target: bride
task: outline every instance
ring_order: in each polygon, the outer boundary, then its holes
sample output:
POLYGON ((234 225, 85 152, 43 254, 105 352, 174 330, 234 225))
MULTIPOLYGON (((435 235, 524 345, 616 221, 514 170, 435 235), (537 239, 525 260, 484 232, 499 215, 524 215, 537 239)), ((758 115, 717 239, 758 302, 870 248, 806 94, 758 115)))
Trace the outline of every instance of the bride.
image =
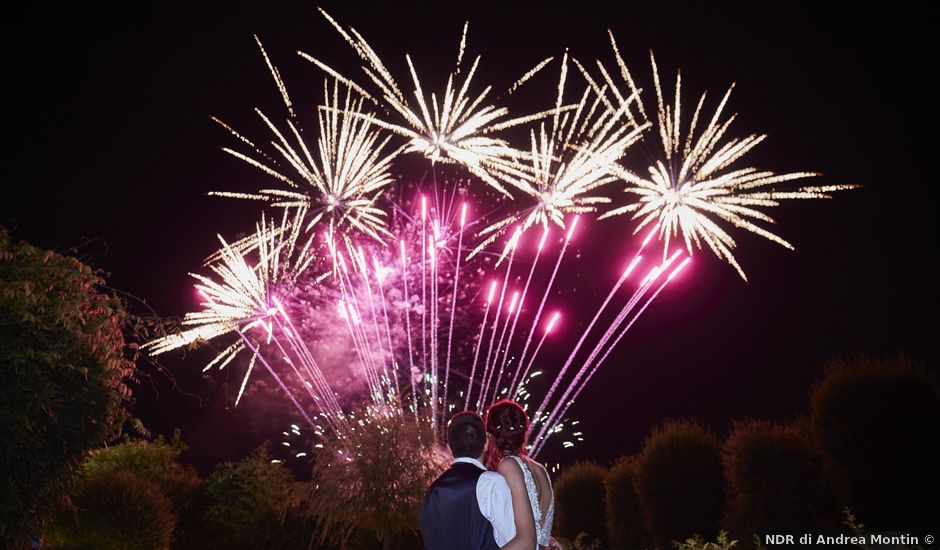
POLYGON ((487 409, 485 423, 488 439, 488 467, 499 472, 506 479, 511 492, 516 534, 502 549, 507 550, 526 550, 558 547, 551 537, 551 531, 554 512, 554 498, 550 479, 544 466, 526 456, 524 448, 529 428, 529 420, 523 408, 516 401, 502 400, 493 404, 487 409))

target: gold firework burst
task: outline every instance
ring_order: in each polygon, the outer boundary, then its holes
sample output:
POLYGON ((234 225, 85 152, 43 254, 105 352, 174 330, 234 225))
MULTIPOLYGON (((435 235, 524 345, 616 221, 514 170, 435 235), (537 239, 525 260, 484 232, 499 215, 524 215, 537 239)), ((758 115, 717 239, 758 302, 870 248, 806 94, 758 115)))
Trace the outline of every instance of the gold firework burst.
MULTIPOLYGON (((465 50, 468 25, 463 28, 455 69, 449 74, 442 94, 426 94, 410 56, 405 56, 414 90, 414 102, 408 99, 380 57, 354 28, 345 29, 322 9, 322 14, 364 61, 363 71, 380 92, 374 95, 311 55, 300 52, 302 56, 336 79, 373 101, 385 105, 390 112, 397 116, 397 122, 375 119, 373 123, 407 139, 405 153, 419 153, 433 162, 458 164, 503 194, 510 195, 502 183, 510 174, 514 174, 515 165, 523 153, 512 147, 504 139, 492 136, 495 132, 545 117, 555 111, 547 111, 509 119, 506 107, 498 107, 487 100, 493 87, 487 86, 475 95, 470 93, 470 86, 482 57, 477 56, 467 71, 461 76, 461 65, 465 50)), ((543 68, 553 58, 547 58, 539 63, 514 83, 510 89, 511 93, 543 68)))
MULTIPOLYGON (((775 220, 760 208, 778 207, 783 200, 832 198, 830 193, 858 187, 853 185, 805 186, 777 192, 774 185, 819 176, 816 172, 777 173, 753 167, 735 167, 737 162, 765 139, 766 135, 752 134, 742 138, 729 138, 725 136, 736 115, 722 117, 734 85, 730 86, 707 123, 703 111, 707 93, 701 94, 687 128, 683 129, 681 95, 681 73, 677 72, 673 102, 669 104, 664 97, 658 69, 652 51, 650 57, 657 104, 656 124, 663 155, 648 167, 648 177, 643 177, 621 166, 616 172, 628 184, 623 191, 640 197, 634 203, 608 211, 601 218, 629 213, 639 220, 636 232, 651 223, 659 223, 665 253, 671 239, 680 236, 689 252, 705 243, 718 257, 729 262, 746 281, 746 275, 732 253, 737 243, 721 221, 753 233, 791 249, 793 245, 778 235, 754 222, 774 224, 775 220), (705 123, 697 133, 699 122, 705 123)), ((596 62, 608 93, 607 100, 610 104, 623 103, 623 98, 639 92, 611 33, 610 38, 620 75, 630 93, 619 93, 613 78, 600 61, 596 62)), ((645 121, 647 116, 642 103, 637 103, 637 114, 625 110, 628 121, 637 118, 645 121)))
POLYGON ((273 76, 290 115, 285 132, 280 129, 261 110, 255 110, 274 138, 269 145, 277 152, 274 157, 268 155, 252 142, 219 120, 213 119, 253 150, 249 155, 227 147, 223 150, 272 177, 281 187, 260 189, 257 193, 213 192, 209 195, 266 201, 274 207, 290 208, 303 207, 310 213, 307 230, 322 220, 328 221, 330 233, 358 232, 380 241, 388 234, 385 224, 385 211, 376 205, 384 187, 392 181, 389 169, 393 160, 402 150, 387 147, 391 136, 383 136, 372 115, 363 110, 363 99, 350 88, 342 95, 338 81, 331 86, 324 84, 325 103, 318 109, 317 118, 319 132, 315 151, 308 146, 283 81, 258 40, 259 46, 273 76))
MULTIPOLYGON (((566 110, 562 103, 567 80, 568 56, 567 51, 563 56, 555 104, 547 130, 544 122, 540 123, 539 128, 530 132, 531 149, 524 159, 514 166, 517 177, 510 180, 532 205, 527 208, 517 210, 480 231, 479 235, 487 237, 470 255, 476 254, 490 244, 511 225, 518 222, 518 230, 523 232, 535 225, 542 225, 545 229, 551 223, 565 229, 565 215, 594 212, 599 204, 610 203, 610 198, 594 193, 602 186, 619 179, 615 172, 617 162, 631 145, 637 141, 649 124, 621 124, 620 119, 635 97, 619 106, 604 106, 603 94, 592 94, 591 87, 586 87, 574 109, 566 110)), ((501 254, 505 256, 509 248, 508 243, 501 254)))

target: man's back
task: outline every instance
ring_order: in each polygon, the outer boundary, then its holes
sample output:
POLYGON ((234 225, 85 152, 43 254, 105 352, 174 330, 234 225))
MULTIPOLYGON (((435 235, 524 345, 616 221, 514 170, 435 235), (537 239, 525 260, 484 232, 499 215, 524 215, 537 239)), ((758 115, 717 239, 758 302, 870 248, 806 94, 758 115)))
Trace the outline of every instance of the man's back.
POLYGON ((419 521, 426 548, 430 550, 498 550, 491 523, 483 516, 477 498, 476 488, 478 480, 484 471, 472 463, 456 462, 432 484, 427 493, 419 517, 419 521))

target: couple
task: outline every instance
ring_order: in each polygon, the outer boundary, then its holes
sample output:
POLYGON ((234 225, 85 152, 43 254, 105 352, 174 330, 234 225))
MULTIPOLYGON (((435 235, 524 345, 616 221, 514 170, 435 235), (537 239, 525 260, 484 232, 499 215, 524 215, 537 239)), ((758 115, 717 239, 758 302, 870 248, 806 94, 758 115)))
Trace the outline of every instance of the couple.
POLYGON ((455 460, 451 467, 433 482, 425 497, 419 517, 420 527, 427 550, 530 550, 556 547, 551 535, 554 504, 551 483, 546 468, 526 456, 524 449, 530 422, 524 410, 514 401, 502 400, 488 407, 485 421, 475 412, 465 411, 454 416, 448 424, 447 435, 448 443, 455 460), (484 459, 492 471, 483 466, 484 459))

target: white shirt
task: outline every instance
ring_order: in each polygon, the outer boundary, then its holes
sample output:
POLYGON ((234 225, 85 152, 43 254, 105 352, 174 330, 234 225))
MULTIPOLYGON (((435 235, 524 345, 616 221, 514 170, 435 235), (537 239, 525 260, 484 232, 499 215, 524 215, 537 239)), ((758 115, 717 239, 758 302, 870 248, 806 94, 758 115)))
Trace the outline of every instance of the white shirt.
MULTIPOLYGON (((508 543, 516 534, 513 511, 511 493, 507 483, 503 476, 496 472, 484 471, 478 479, 476 487, 476 494, 479 507, 482 514, 493 526, 495 542, 501 547, 508 543)), ((468 457, 455 458, 455 463, 470 463, 481 469, 486 470, 482 463, 475 459, 468 457)))

